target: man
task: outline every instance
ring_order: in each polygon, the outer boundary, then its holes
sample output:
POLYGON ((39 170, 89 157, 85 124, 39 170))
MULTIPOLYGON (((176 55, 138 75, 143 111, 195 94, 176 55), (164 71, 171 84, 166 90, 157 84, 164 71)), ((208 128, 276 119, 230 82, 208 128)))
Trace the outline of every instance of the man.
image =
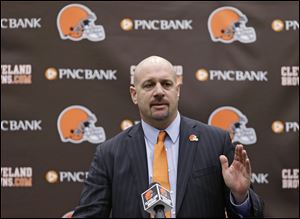
POLYGON ((177 82, 175 72, 171 63, 163 58, 156 56, 152 56, 145 59, 137 65, 134 77, 134 86, 130 87, 131 96, 134 104, 138 105, 142 122, 126 130, 98 147, 83 191, 79 207, 75 209, 74 217, 108 217, 111 211, 112 217, 119 217, 146 218, 151 216, 143 208, 141 194, 148 189, 150 183, 158 182, 170 191, 174 207, 171 212, 166 213, 166 217, 225 217, 225 211, 228 217, 263 217, 263 203, 250 187, 251 168, 249 159, 242 145, 232 146, 229 134, 221 130, 190 119, 180 115, 178 111, 178 102, 180 94, 180 86, 177 82))

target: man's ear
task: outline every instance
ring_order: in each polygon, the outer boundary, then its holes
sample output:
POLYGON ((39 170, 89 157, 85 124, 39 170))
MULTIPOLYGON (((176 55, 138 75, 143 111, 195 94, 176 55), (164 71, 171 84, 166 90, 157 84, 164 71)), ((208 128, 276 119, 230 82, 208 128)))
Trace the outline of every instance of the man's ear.
POLYGON ((131 86, 130 87, 130 92, 132 100, 134 104, 137 104, 137 94, 136 89, 133 85, 131 86))
POLYGON ((176 87, 178 100, 179 100, 180 94, 180 92, 182 84, 183 79, 182 76, 176 76, 176 87))
POLYGON ((179 100, 181 88, 181 84, 177 84, 177 88, 176 86, 177 92, 177 96, 179 100))

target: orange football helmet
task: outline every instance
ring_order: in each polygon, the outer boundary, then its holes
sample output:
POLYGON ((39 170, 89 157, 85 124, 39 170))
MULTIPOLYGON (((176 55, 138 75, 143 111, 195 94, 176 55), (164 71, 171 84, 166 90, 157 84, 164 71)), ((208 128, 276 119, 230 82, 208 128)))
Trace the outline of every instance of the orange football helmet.
POLYGON ((211 38, 214 42, 230 43, 237 40, 243 43, 251 43, 256 41, 256 33, 253 27, 245 27, 248 20, 246 16, 239 10, 233 7, 222 7, 213 11, 209 17, 208 22, 208 27, 211 38))
POLYGON ((208 124, 213 126, 218 127, 229 132, 231 136, 232 140, 233 143, 237 142, 243 144, 248 145, 256 143, 257 140, 255 130, 252 128, 247 128, 246 125, 248 121, 247 117, 241 113, 238 109, 228 106, 224 106, 226 107, 221 107, 213 111, 209 118, 208 124))
POLYGON ((74 41, 78 41, 83 39, 87 39, 91 41, 101 41, 105 39, 105 33, 104 29, 102 25, 94 25, 97 18, 95 14, 91 10, 85 6, 80 4, 70 4, 61 9, 57 18, 57 25, 60 35, 61 39, 69 39, 74 41))
POLYGON ((78 144, 84 141, 89 141, 90 143, 97 144, 104 142, 106 138, 104 130, 102 127, 96 127, 95 124, 97 120, 95 116, 91 111, 86 108, 82 106, 70 106, 63 111, 59 116, 57 124, 58 126, 58 131, 62 141, 65 142, 69 142, 78 144))

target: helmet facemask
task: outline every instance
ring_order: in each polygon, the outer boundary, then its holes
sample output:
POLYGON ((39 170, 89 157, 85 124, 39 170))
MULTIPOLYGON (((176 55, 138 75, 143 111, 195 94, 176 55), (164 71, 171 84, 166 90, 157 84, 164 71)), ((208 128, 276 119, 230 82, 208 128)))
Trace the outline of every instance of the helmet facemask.
POLYGON ((236 40, 237 40, 243 43, 251 43, 255 41, 256 39, 256 33, 254 29, 255 28, 250 27, 246 27, 247 18, 243 16, 241 16, 239 21, 234 23, 233 25, 234 33, 235 31, 235 36, 236 40))
POLYGON ((89 121, 85 122, 84 125, 84 129, 83 127, 84 133, 84 138, 91 143, 96 144, 100 143, 105 141, 106 138, 104 130, 102 127, 97 127, 95 126, 95 122, 94 118, 90 118, 89 121))

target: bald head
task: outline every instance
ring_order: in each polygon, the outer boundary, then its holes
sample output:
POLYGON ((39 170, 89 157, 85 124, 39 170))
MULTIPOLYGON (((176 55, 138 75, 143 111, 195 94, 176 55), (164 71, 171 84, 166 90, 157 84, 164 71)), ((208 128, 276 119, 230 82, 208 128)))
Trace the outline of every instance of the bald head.
POLYGON ((174 68, 172 64, 167 60, 161 57, 157 56, 151 56, 141 61, 136 67, 136 69, 134 75, 134 85, 136 85, 144 75, 145 74, 148 72, 162 70, 169 72, 176 78, 176 73, 174 68))
POLYGON ((133 103, 138 105, 138 106, 142 120, 154 127, 161 130, 165 129, 176 117, 178 109, 178 105, 180 90, 180 86, 177 82, 176 72, 172 64, 164 58, 157 56, 151 56, 141 61, 137 66, 134 75, 134 86, 130 86, 130 92, 133 103))

